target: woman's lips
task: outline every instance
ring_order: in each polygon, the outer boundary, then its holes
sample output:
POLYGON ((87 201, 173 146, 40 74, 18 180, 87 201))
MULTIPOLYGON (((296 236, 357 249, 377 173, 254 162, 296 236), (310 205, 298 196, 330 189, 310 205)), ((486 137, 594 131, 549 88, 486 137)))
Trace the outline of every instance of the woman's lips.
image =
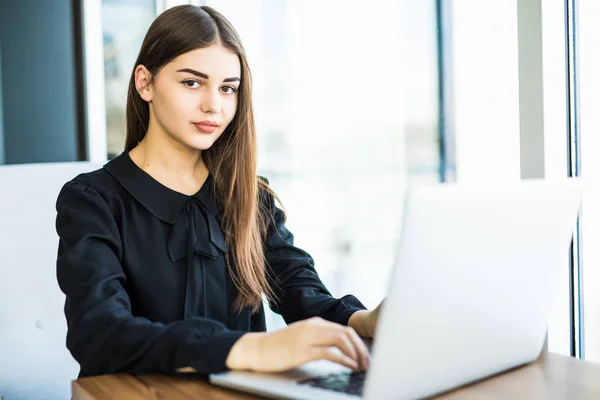
POLYGON ((218 126, 216 123, 209 121, 203 121, 199 123, 194 123, 194 125, 200 132, 207 133, 212 133, 216 130, 218 126))

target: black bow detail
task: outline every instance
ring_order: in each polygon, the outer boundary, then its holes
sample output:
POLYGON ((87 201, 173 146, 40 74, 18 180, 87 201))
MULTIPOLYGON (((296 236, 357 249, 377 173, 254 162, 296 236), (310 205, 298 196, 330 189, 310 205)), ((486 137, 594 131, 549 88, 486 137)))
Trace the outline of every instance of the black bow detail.
POLYGON ((215 217, 206 208, 202 201, 194 197, 190 197, 183 208, 171 230, 167 245, 169 254, 171 261, 176 262, 186 257, 190 258, 193 252, 215 259, 219 257, 219 250, 225 253, 229 251, 225 241, 222 231, 215 217))

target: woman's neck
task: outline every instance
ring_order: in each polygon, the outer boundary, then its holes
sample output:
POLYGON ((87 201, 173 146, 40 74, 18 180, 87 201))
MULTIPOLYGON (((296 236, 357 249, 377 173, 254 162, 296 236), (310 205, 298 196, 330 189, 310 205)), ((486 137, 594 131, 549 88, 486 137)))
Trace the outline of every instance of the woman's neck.
POLYGON ((160 136, 149 130, 144 139, 128 154, 134 163, 160 183, 174 190, 187 195, 195 194, 202 186, 208 175, 208 170, 203 161, 201 151, 189 148, 169 137, 165 134, 160 136))

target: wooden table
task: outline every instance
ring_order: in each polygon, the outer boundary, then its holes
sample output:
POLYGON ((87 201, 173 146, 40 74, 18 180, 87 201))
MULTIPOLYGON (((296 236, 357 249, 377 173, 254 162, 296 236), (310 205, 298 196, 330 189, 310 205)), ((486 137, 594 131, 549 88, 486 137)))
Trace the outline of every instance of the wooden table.
MULTIPOLYGON (((544 353, 536 362, 481 381, 437 397, 435 399, 450 400, 458 400, 481 399, 486 400, 509 399, 571 399, 575 400, 592 399, 600 399, 600 365, 550 353, 544 353)), ((106 399, 126 399, 130 400, 147 399, 174 399, 240 400, 259 399, 257 397, 217 387, 204 380, 193 378, 176 378, 157 375, 137 376, 118 374, 84 378, 74 381, 72 386, 73 392, 73 400, 106 399)))

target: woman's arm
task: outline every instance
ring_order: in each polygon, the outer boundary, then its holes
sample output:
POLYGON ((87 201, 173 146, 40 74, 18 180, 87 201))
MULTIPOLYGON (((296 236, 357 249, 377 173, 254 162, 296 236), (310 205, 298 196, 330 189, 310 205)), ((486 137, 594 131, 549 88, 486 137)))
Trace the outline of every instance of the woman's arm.
POLYGON ((352 314, 348 322, 348 326, 352 327, 360 336, 367 338, 372 338, 374 337, 381 309, 383 305, 384 301, 383 301, 374 309, 369 311, 365 310, 360 310, 352 314))
POLYGON ((261 207, 268 223, 268 228, 265 246, 265 254, 268 269, 273 280, 274 288, 279 297, 279 302, 270 304, 272 310, 280 314, 288 324, 316 316, 343 325, 347 325, 351 316, 358 311, 367 309, 355 296, 348 295, 338 299, 333 297, 320 279, 314 267, 314 261, 308 253, 294 246, 294 238, 292 233, 286 228, 284 215, 282 210, 275 206, 273 196, 263 191, 261 195, 261 207))
POLYGON ((72 182, 65 185, 58 198, 56 227, 60 240, 57 263, 57 278, 62 291, 66 294, 65 313, 68 325, 67 346, 82 368, 82 375, 91 375, 120 372, 139 373, 175 373, 179 368, 191 367, 198 372, 205 374, 226 370, 225 362, 232 346, 245 332, 231 331, 219 322, 203 318, 194 318, 167 324, 153 322, 145 318, 132 315, 129 297, 123 286, 126 277, 120 262, 123 251, 119 232, 115 220, 107 202, 93 189, 81 183, 72 182))
POLYGON ((226 361, 229 368, 234 369, 245 369, 266 372, 275 372, 284 371, 314 360, 326 359, 356 370, 363 370, 369 368, 370 356, 364 343, 352 328, 328 321, 318 317, 308 319, 290 324, 287 328, 273 332, 265 333, 250 333, 241 337, 233 346, 226 361))

